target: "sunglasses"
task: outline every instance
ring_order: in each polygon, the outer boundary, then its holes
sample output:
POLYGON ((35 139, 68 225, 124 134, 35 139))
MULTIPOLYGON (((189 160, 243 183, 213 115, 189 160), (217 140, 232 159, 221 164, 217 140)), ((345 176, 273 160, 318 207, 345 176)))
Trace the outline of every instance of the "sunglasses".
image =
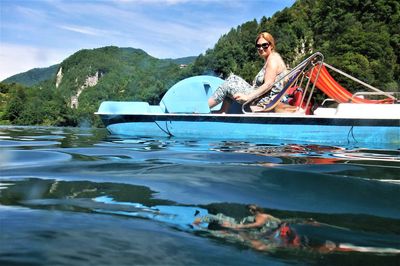
POLYGON ((267 43, 257 44, 256 45, 257 50, 258 49, 262 48, 263 49, 267 49, 270 45, 270 43, 266 42, 267 43))

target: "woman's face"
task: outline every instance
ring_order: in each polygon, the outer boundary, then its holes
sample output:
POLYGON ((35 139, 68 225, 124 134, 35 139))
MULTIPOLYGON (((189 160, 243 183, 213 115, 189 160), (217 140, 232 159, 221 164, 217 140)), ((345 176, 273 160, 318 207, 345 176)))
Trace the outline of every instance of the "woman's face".
POLYGON ((256 211, 255 207, 251 206, 248 208, 248 209, 251 215, 252 213, 253 215, 257 212, 256 211))
POLYGON ((265 39, 262 37, 261 37, 257 40, 256 47, 257 51, 260 56, 264 58, 267 58, 271 52, 271 46, 269 42, 265 39))

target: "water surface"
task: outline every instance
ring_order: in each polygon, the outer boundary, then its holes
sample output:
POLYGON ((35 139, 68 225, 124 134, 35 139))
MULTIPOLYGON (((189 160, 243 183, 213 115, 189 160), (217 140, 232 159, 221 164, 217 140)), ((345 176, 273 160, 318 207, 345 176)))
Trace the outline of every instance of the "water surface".
POLYGON ((44 127, 0 127, 0 264, 6 265, 228 265, 400 265, 400 154, 399 147, 326 146, 313 143, 282 143, 265 140, 246 141, 163 138, 120 138, 109 136, 104 129, 49 128, 44 127), (358 249, 354 251, 323 251, 310 245, 298 247, 286 245, 262 251, 257 250, 250 244, 192 225, 197 210, 201 215, 220 213, 238 219, 247 215, 246 204, 256 203, 271 214, 282 219, 314 222, 294 227, 312 243, 340 243, 358 249))

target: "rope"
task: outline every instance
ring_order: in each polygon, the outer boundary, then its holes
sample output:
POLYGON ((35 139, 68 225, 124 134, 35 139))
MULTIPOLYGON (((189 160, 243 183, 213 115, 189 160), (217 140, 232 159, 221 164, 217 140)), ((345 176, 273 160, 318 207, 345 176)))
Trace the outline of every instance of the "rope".
POLYGON ((154 121, 154 122, 161 131, 162 131, 170 137, 173 137, 173 135, 169 130, 167 125, 167 121, 165 121, 165 126, 166 130, 161 127, 157 122, 158 121, 154 121))

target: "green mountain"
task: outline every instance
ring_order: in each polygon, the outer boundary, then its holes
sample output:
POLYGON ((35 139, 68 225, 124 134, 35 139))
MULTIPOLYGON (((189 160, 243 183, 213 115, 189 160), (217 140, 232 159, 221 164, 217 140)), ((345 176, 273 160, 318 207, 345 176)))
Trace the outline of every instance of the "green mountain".
MULTIPOLYGON (((264 63, 259 59, 253 43, 258 32, 268 31, 275 37, 278 51, 289 66, 293 67, 310 54, 319 51, 324 54, 326 62, 374 86, 387 91, 400 91, 400 3, 396 0, 360 1, 356 0, 298 0, 293 6, 278 12, 270 18, 263 17, 260 21, 253 20, 233 28, 219 39, 215 46, 199 56, 180 59, 158 59, 150 56, 141 50, 131 48, 105 47, 96 49, 79 51, 63 61, 50 78, 27 88, 14 84, 0 84, 0 110, 1 120, 14 124, 35 125, 78 125, 82 123, 98 126, 102 124, 94 114, 102 100, 114 100, 145 101, 156 104, 168 88, 185 77, 206 73, 227 76, 231 71, 251 81, 264 63), (190 63, 187 67, 181 68, 180 65, 190 63)), ((347 88, 351 89, 355 86, 337 77, 347 88)))
POLYGON ((18 83, 27 86, 32 86, 37 84, 43 81, 48 80, 54 77, 58 69, 59 65, 60 64, 56 64, 49 67, 43 68, 35 68, 28 71, 11 76, 2 81, 4 83, 18 83))

